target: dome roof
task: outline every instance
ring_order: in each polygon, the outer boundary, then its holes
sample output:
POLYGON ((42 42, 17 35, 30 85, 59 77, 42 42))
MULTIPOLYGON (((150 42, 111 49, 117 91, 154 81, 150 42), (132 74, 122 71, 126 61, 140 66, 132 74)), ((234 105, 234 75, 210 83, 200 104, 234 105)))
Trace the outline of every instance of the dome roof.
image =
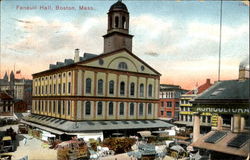
POLYGON ((111 6, 109 10, 110 11, 117 10, 121 10, 128 11, 126 5, 124 3, 123 4, 121 0, 119 0, 111 6))

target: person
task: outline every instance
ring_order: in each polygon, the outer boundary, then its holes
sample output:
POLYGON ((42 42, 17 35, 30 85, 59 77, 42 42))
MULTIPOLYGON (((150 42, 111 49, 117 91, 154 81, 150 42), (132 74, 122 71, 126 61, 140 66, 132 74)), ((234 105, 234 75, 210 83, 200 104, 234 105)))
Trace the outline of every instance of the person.
POLYGON ((27 138, 25 136, 23 140, 24 146, 27 142, 27 138))

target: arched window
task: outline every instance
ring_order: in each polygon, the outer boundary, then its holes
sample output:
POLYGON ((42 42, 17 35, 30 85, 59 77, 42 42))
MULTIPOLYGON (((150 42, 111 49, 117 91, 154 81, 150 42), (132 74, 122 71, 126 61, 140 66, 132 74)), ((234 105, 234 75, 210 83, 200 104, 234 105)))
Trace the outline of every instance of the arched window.
POLYGON ((98 94, 103 94, 103 81, 104 80, 100 79, 98 81, 98 94))
POLYGON ((118 28, 119 24, 119 17, 117 15, 115 18, 115 28, 118 28))
POLYGON ((134 94, 135 92, 134 93, 135 89, 135 85, 136 84, 132 83, 130 85, 130 95, 132 96, 136 95, 134 94))
POLYGON ((120 62, 118 65, 118 69, 125 70, 129 69, 128 68, 126 63, 124 62, 120 62))
POLYGON ((140 97, 143 97, 144 95, 144 85, 142 84, 140 84, 140 97))
POLYGON ((152 114, 152 104, 150 102, 148 105, 148 114, 152 114))
POLYGON ((122 82, 120 84, 120 95, 125 95, 125 84, 126 83, 122 82))
POLYGON ((112 16, 109 16, 109 28, 112 29, 113 28, 112 23, 112 16))
POLYGON ((133 116, 134 114, 134 103, 130 103, 130 116, 133 116))
POLYGON ((139 106, 139 114, 140 116, 143 115, 143 103, 140 103, 139 106))
POLYGON ((113 102, 109 102, 109 115, 113 115, 113 102))
POLYGON ((120 115, 124 115, 124 103, 122 102, 121 101, 119 111, 120 115))
POLYGON ((92 79, 88 78, 86 80, 86 93, 91 93, 91 80, 92 79))
POLYGON ((152 97, 152 87, 151 83, 148 87, 148 96, 151 97, 152 97))
POLYGON ((114 81, 112 80, 110 81, 109 82, 109 94, 114 94, 114 81))
POLYGON ((123 29, 126 29, 126 19, 123 15, 122 20, 122 25, 123 29))
POLYGON ((91 113, 91 104, 88 100, 85 105, 85 113, 86 115, 90 115, 91 113))
POLYGON ((102 115, 102 102, 98 102, 97 114, 100 115, 102 115))

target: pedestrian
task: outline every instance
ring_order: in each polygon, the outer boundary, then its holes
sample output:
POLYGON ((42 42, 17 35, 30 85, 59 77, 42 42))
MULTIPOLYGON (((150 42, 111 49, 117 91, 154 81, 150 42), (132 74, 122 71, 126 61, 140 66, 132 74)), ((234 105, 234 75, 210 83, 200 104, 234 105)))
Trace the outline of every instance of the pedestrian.
POLYGON ((24 146, 27 142, 27 138, 25 136, 23 140, 24 146))

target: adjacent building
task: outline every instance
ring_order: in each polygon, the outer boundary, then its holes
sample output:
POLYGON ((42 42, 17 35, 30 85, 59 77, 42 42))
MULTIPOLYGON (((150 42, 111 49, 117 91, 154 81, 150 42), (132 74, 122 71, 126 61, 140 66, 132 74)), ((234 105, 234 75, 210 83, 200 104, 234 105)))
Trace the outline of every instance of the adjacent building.
POLYGON ((125 4, 119 1, 110 7, 108 14, 108 28, 107 33, 104 37, 104 53, 97 55, 98 54, 85 53, 81 58, 79 49, 76 49, 74 59, 67 59, 63 62, 58 62, 54 65, 50 65, 50 69, 37 73, 33 74, 33 89, 32 114, 25 118, 23 122, 33 127, 42 129, 51 133, 59 135, 64 133, 86 138, 89 134, 101 137, 109 136, 116 131, 127 135, 136 133, 139 130, 165 128, 171 126, 168 123, 158 120, 159 90, 160 73, 155 70, 132 52, 132 40, 133 36, 129 34, 129 13, 125 4))
POLYGON ((8 95, 8 93, 4 91, 0 91, 0 118, 4 118, 13 117, 14 105, 14 101, 12 96, 8 95))
POLYGON ((245 68, 240 68, 239 79, 237 80, 232 80, 220 81, 216 83, 211 87, 203 93, 195 98, 193 102, 194 119, 193 142, 191 145, 194 147, 207 151, 202 153, 207 153, 211 159, 220 159, 222 156, 225 159, 246 159, 246 157, 249 157, 250 138, 249 134, 250 128, 250 111, 249 107, 250 103, 249 87, 250 83, 249 76, 249 69, 245 68), (203 112, 214 114, 218 114, 218 121, 216 125, 211 129, 214 129, 204 136, 200 136, 200 119, 203 112))
POLYGON ((0 79, 0 91, 5 91, 15 99, 13 100, 19 101, 23 101, 28 108, 31 108, 32 90, 32 80, 24 79, 25 78, 20 79, 16 79, 13 71, 12 70, 10 74, 8 77, 7 71, 5 74, 3 78, 4 79, 0 79))
POLYGON ((183 90, 180 86, 174 85, 164 84, 160 84, 160 103, 158 116, 160 119, 171 120, 178 120, 179 114, 179 108, 180 98, 183 93, 187 92, 187 90, 183 90))
MULTIPOLYGON (((205 83, 199 86, 195 89, 185 93, 186 94, 182 94, 180 98, 180 105, 179 120, 175 122, 177 124, 182 126, 191 127, 193 126, 193 120, 194 122, 193 116, 192 103, 190 103, 193 99, 210 87, 212 86, 210 79, 207 79, 205 83)), ((217 115, 213 115, 210 113, 205 113, 205 112, 201 114, 201 125, 203 126, 207 126, 209 127, 213 119, 214 122, 214 120, 217 115)))

